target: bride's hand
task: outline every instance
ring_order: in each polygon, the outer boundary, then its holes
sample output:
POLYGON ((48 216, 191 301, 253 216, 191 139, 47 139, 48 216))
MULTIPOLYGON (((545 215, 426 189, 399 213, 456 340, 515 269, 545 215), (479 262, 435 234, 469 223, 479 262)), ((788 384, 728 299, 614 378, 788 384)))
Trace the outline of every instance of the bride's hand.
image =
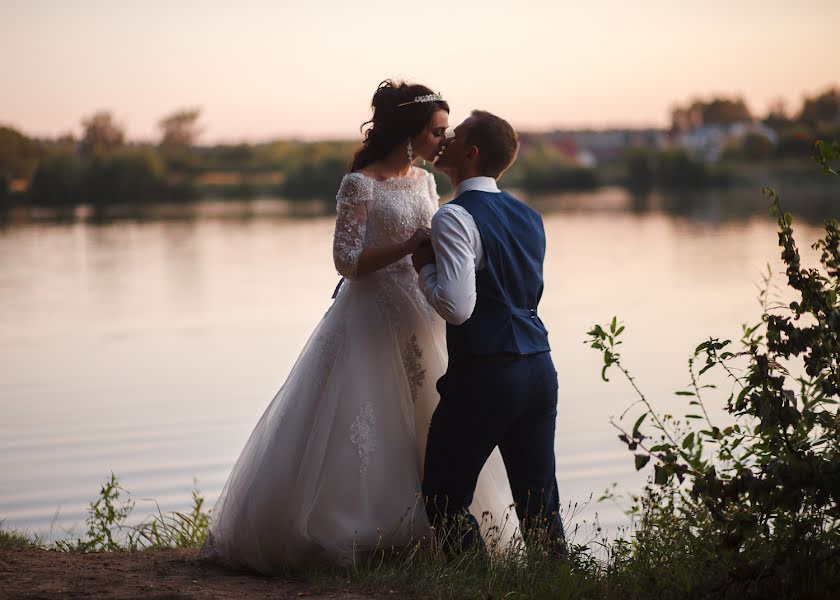
POLYGON ((430 242, 431 238, 431 229, 427 227, 420 227, 415 232, 410 239, 405 242, 404 246, 407 254, 412 254, 424 243, 430 242))
POLYGON ((419 273, 422 268, 428 264, 432 264, 435 263, 435 254, 433 249, 431 243, 421 244, 411 256, 412 263, 414 267, 415 271, 419 273))

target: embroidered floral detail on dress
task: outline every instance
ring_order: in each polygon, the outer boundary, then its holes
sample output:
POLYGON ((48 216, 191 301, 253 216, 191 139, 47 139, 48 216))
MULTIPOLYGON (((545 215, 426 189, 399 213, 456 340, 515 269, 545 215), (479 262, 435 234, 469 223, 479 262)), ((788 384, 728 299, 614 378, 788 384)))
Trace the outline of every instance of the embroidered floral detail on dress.
POLYGON ((401 316, 401 306, 398 300, 398 293, 395 286, 391 283, 396 279, 390 276, 388 284, 380 286, 377 291, 376 300, 378 306, 394 329, 395 333, 400 330, 401 316))
POLYGON ((370 458, 376 447, 376 441, 374 429, 375 420, 372 403, 367 402, 361 405, 360 413, 355 419, 350 427, 350 440, 356 445, 361 463, 360 468, 360 473, 365 473, 369 464, 370 458))
POLYGON ((317 376, 326 379, 333 366, 336 357, 338 352, 338 346, 343 337, 343 330, 337 330, 333 327, 320 332, 313 342, 318 348, 317 354, 319 358, 317 376))
POLYGON ((420 360, 424 355, 418 343, 416 333, 410 339, 403 350, 402 355, 402 359, 411 392, 412 400, 416 403, 418 393, 425 380, 426 370, 422 368, 420 360))

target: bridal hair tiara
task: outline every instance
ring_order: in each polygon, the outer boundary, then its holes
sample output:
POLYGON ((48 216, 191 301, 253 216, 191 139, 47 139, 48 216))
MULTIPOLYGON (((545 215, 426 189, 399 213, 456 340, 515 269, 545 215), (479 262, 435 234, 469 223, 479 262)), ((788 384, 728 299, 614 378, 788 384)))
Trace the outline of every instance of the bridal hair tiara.
POLYGON ((430 94, 422 96, 417 96, 411 101, 401 103, 396 106, 399 107, 411 104, 418 103, 434 102, 435 101, 443 102, 444 100, 442 93, 438 92, 436 93, 430 94))

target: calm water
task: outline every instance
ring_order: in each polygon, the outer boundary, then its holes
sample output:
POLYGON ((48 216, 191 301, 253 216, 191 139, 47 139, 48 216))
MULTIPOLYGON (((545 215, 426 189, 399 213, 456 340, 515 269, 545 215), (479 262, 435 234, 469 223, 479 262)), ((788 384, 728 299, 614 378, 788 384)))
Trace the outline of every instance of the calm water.
MULTIPOLYGON (((108 224, 14 224, 0 231, 0 511, 6 527, 30 529, 56 539, 73 527, 82 532, 86 506, 111 470, 138 499, 138 517, 158 502, 162 510, 186 509, 194 482, 212 505, 253 425, 282 383, 309 334, 328 307, 337 278, 331 263, 332 218, 290 218, 271 203, 200 204, 189 219, 174 219, 164 207, 158 219, 108 224)), ((671 395, 687 383, 686 360, 695 345, 709 335, 740 337, 740 323, 757 319, 756 284, 769 261, 778 266, 775 228, 765 216, 722 222, 726 201, 711 196, 705 204, 694 201, 689 216, 673 216, 649 206, 643 213, 623 191, 611 190, 535 201, 544 214, 548 240, 545 292, 540 311, 549 329, 560 380, 560 404, 557 428, 557 473, 564 502, 583 503, 617 481, 619 491, 638 491, 643 481, 609 423, 633 398, 628 386, 616 378, 608 384, 600 382, 600 356, 583 344, 588 327, 617 315, 627 323, 624 359, 652 400, 663 410, 679 412, 685 401, 671 395)), ((595 512, 610 529, 625 523, 621 503, 592 503, 576 518, 591 520, 595 512)), ((799 245, 805 249, 819 234, 818 228, 797 226, 799 245)))

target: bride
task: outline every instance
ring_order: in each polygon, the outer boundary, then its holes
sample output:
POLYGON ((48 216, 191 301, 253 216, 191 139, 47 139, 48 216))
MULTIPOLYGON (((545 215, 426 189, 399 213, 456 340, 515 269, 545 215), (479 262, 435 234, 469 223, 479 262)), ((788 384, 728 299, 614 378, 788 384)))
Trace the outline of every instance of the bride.
MULTIPOLYGON (((429 531, 420 491, 427 431, 438 397, 434 384, 446 369, 445 326, 420 293, 409 255, 430 236, 429 225, 439 199, 432 174, 411 164, 417 156, 432 162, 445 145, 449 105, 427 87, 385 80, 377 89, 372 99, 373 119, 337 193, 337 214, 333 252, 336 269, 343 276, 335 300, 310 337, 286 381, 260 418, 235 464, 212 513, 210 531, 199 556, 234 567, 271 574, 287 568, 351 563, 356 556, 378 549, 404 545, 429 531)), ((483 470, 470 511, 487 524, 487 510, 498 526, 512 501, 498 450, 483 470)))

